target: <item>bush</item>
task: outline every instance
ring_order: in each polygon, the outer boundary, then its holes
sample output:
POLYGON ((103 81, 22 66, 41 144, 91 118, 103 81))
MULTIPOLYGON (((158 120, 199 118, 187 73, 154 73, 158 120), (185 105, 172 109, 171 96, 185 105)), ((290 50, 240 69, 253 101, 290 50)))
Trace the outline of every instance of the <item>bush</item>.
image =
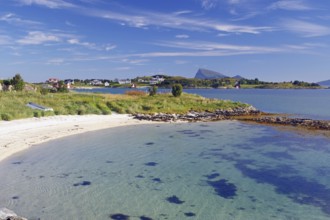
POLYGON ((11 83, 16 91, 22 91, 24 88, 25 83, 20 74, 16 74, 11 81, 11 83))
POLYGON ((172 87, 172 93, 174 97, 178 97, 181 96, 182 92, 183 89, 181 84, 174 84, 172 87))
POLYGON ((39 112, 33 112, 33 117, 40 118, 40 116, 39 112))
POLYGON ((47 95, 50 91, 50 89, 46 88, 42 88, 40 92, 42 95, 47 95))
POLYGON ((156 95, 157 93, 158 87, 154 85, 155 86, 150 87, 149 90, 149 95, 152 96, 156 95))
POLYGON ((11 116, 9 114, 3 113, 5 114, 1 114, 1 119, 5 121, 10 121, 11 120, 11 116))

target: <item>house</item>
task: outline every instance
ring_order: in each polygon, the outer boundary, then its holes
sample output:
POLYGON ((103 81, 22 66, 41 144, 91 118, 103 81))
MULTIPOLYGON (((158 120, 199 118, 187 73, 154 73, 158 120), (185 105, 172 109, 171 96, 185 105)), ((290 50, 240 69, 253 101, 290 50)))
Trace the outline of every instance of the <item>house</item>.
POLYGON ((131 80, 129 79, 115 79, 115 83, 116 82, 122 85, 123 84, 131 84, 131 80))
POLYGON ((97 79, 93 79, 92 81, 91 79, 90 85, 96 86, 100 86, 104 84, 103 83, 102 81, 97 79))
POLYGON ((158 76, 154 76, 149 82, 150 85, 154 85, 159 84, 165 80, 163 77, 158 76))
POLYGON ((49 78, 47 81, 47 83, 51 84, 55 84, 59 82, 59 79, 55 78, 49 78))
POLYGON ((106 81, 104 84, 105 88, 106 87, 110 86, 110 83, 106 81))
POLYGON ((73 84, 74 86, 74 80, 70 79, 66 79, 65 81, 64 79, 64 84, 65 84, 67 89, 71 89, 72 87, 73 84))

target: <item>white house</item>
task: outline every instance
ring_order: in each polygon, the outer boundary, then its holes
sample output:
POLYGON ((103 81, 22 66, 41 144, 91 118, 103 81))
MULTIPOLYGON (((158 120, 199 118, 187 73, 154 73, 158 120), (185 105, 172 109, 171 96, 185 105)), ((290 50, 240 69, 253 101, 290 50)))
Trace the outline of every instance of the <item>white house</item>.
POLYGON ((155 77, 153 77, 149 82, 150 85, 154 85, 159 84, 165 80, 164 78, 157 76, 155 77))
POLYGON ((118 82, 120 84, 131 84, 131 79, 115 79, 115 82, 118 82))

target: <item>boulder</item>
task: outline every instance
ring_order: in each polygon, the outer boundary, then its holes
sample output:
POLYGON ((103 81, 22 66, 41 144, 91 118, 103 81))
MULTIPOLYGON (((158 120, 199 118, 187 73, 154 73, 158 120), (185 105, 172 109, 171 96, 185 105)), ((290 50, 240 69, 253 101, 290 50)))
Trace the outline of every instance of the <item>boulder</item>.
POLYGON ((17 214, 11 210, 10 210, 6 208, 0 208, 0 220, 28 220, 25 218, 17 216, 17 214))

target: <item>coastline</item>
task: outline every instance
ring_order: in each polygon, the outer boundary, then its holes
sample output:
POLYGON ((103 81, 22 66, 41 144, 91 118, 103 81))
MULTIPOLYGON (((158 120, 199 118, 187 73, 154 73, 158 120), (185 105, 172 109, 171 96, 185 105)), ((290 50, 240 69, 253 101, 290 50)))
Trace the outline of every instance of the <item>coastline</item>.
POLYGON ((85 115, 81 116, 75 115, 66 115, 24 119, 9 121, 0 121, 0 162, 14 154, 39 144, 60 138, 83 133, 93 131, 122 126, 144 124, 176 122, 216 121, 223 120, 236 120, 253 123, 268 125, 291 127, 293 129, 304 129, 317 131, 318 130, 329 131, 330 121, 318 121, 302 119, 292 119, 283 117, 258 117, 257 111, 250 116, 251 112, 244 112, 248 115, 228 115, 222 113, 214 116, 212 113, 203 113, 200 115, 191 113, 183 116, 177 115, 160 114, 152 115, 139 114, 133 115, 112 113, 111 115, 85 115), (293 124, 295 121, 298 123, 293 124))
POLYGON ((87 115, 79 116, 75 115, 61 116, 55 116, 36 118, 23 119, 11 121, 0 121, 0 162, 5 159, 16 153, 45 142, 64 137, 83 133, 93 131, 121 126, 157 123, 155 122, 137 120, 127 114, 118 114, 114 113, 110 115, 87 115))

